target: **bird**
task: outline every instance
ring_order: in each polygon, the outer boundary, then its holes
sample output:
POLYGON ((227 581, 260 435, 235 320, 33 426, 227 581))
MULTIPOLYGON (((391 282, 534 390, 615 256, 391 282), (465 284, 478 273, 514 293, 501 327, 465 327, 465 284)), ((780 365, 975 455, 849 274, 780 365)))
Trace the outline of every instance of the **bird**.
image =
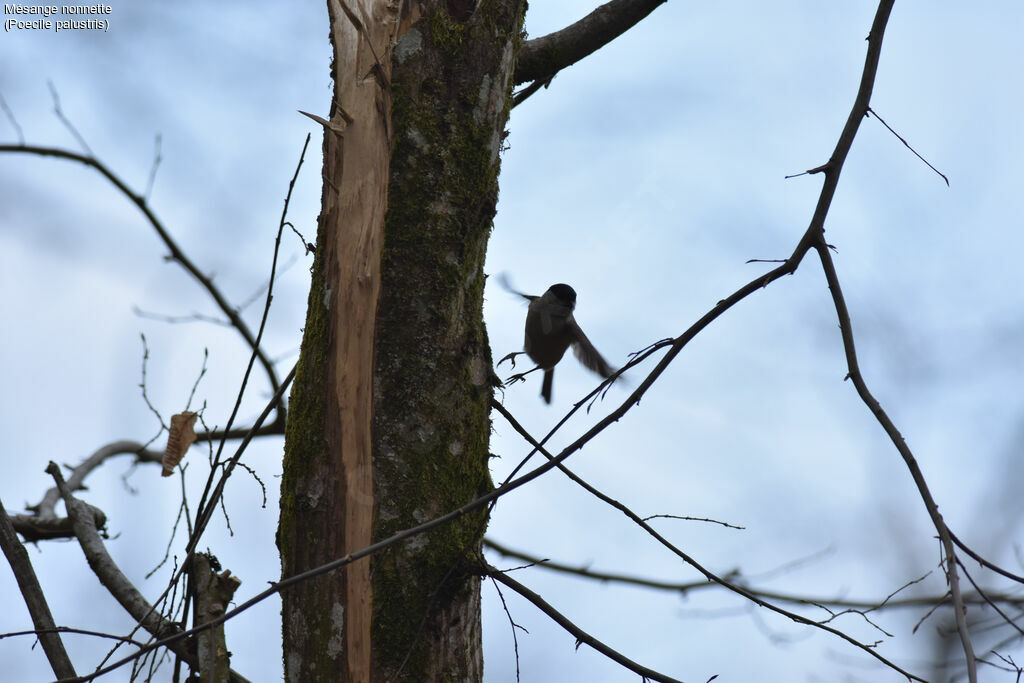
POLYGON ((510 286, 506 278, 500 278, 502 285, 511 292, 529 300, 529 305, 525 326, 524 351, 510 353, 499 361, 499 366, 508 359, 515 368, 515 357, 524 353, 537 364, 534 369, 510 377, 508 382, 522 381, 525 375, 541 368, 544 372, 541 395, 546 403, 551 404, 554 368, 563 357, 567 349, 571 346, 578 360, 587 368, 605 378, 615 373, 615 369, 603 358, 580 327, 573 314, 577 298, 575 290, 569 285, 562 283, 554 284, 541 296, 529 295, 517 291, 510 286))

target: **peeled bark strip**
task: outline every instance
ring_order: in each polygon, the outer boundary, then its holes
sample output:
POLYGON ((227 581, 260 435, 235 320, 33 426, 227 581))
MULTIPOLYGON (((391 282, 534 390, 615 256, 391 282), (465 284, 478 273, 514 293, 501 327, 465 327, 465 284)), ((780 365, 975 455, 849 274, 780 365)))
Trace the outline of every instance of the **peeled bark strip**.
MULTIPOLYGON (((315 264, 302 352, 291 400, 296 412, 288 417, 279 538, 283 576, 292 575, 369 544, 372 536, 373 492, 371 457, 372 370, 375 315, 380 286, 380 266, 390 158, 390 106, 386 85, 390 63, 378 61, 376 55, 387 55, 396 17, 383 0, 329 0, 335 88, 328 123, 324 128, 324 179, 315 264)), ((292 681, 370 681, 371 590, 367 560, 303 584, 283 594, 283 631, 286 680, 292 681)))

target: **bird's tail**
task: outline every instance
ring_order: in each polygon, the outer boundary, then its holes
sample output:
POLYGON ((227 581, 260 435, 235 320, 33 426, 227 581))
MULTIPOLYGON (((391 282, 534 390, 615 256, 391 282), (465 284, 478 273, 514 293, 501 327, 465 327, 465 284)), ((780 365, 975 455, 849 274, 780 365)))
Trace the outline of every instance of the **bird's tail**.
POLYGON ((552 396, 553 374, 553 369, 548 369, 544 371, 542 389, 541 394, 546 403, 550 404, 552 396))

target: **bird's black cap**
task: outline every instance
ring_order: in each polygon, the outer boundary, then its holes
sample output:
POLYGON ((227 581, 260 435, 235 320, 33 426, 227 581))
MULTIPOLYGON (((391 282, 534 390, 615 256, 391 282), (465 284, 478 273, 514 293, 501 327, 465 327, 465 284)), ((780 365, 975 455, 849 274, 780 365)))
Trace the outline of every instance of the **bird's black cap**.
POLYGON ((575 290, 567 284, 561 283, 552 285, 549 289, 559 300, 569 303, 575 304, 577 297, 575 290))

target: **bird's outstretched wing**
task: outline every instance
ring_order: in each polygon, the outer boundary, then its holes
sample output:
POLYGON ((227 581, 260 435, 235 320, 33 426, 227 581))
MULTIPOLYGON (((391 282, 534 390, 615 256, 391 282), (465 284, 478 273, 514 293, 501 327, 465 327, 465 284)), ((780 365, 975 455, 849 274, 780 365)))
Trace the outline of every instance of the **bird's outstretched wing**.
POLYGON ((535 295, 529 295, 515 289, 506 273, 502 272, 496 276, 498 282, 502 288, 511 293, 518 295, 531 302, 539 297, 535 295))
POLYGON ((573 316, 570 316, 568 322, 572 339, 572 345, 575 356, 583 365, 592 371, 606 378, 612 375, 615 371, 595 348, 578 324, 573 316))

